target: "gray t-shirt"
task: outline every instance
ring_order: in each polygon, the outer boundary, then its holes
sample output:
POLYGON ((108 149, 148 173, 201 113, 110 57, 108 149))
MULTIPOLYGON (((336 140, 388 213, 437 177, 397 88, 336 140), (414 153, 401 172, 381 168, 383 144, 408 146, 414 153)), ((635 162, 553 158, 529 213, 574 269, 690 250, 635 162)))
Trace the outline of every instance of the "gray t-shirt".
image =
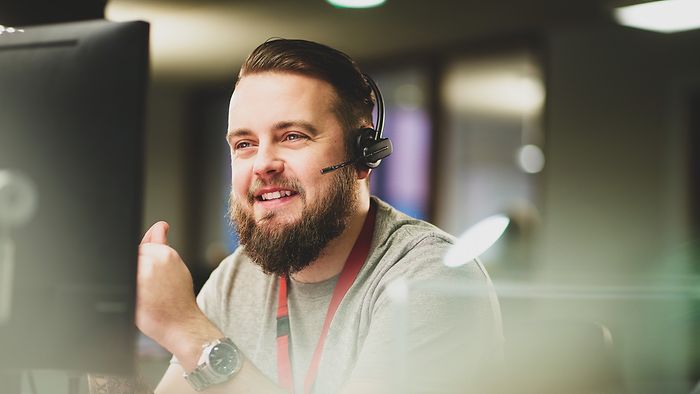
MULTIPOLYGON (((341 303, 330 325, 314 387, 313 393, 334 393, 339 391, 349 379, 360 379, 380 385, 388 391, 398 391, 432 392, 464 389, 464 383, 478 373, 475 366, 498 351, 501 338, 500 312, 487 274, 479 262, 473 261, 460 268, 448 268, 442 262, 442 258, 455 239, 428 223, 411 218, 373 196, 372 203, 377 205, 375 228, 370 253, 358 276, 341 303), (441 291, 409 291, 404 298, 391 295, 386 286, 397 279, 412 283, 446 281, 484 288, 488 291, 465 299, 445 296, 441 291)), ((213 323, 236 343, 249 360, 273 381, 277 381, 276 340, 276 317, 278 294, 278 278, 266 274, 246 256, 244 248, 239 248, 212 273, 197 297, 198 304, 213 323)), ((297 393, 303 393, 303 384, 337 278, 315 284, 306 284, 290 281, 289 300, 289 314, 292 343, 292 367, 297 393)))

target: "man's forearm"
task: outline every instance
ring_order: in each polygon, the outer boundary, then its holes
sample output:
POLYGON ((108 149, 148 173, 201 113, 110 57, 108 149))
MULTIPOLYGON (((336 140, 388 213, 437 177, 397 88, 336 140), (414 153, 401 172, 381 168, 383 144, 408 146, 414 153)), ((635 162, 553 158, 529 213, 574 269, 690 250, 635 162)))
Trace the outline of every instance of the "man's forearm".
POLYGON ((90 394, 153 394, 153 390, 147 386, 141 377, 128 377, 88 374, 88 386, 90 394))

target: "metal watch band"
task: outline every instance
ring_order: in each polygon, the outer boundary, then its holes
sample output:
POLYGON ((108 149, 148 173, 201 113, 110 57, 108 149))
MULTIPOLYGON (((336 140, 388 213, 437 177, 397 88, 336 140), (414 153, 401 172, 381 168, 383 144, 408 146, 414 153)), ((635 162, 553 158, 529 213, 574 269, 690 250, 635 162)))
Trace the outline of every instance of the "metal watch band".
POLYGON ((199 392, 204 390, 213 384, 214 376, 212 376, 212 373, 206 369, 207 365, 199 365, 195 370, 188 374, 184 376, 193 389, 199 392))
POLYGON ((198 366, 195 370, 190 373, 185 375, 185 378, 189 383, 193 389, 199 392, 204 390, 208 388, 214 384, 221 383, 219 376, 215 375, 209 368, 209 364, 205 364, 198 366))

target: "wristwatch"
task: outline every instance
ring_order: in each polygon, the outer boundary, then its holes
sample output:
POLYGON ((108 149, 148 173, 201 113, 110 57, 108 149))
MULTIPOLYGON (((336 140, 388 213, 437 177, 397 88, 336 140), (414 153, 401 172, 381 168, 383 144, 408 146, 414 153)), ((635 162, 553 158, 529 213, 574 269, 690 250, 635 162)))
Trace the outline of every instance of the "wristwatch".
POLYGON ((199 359, 197 368, 191 372, 183 375, 194 390, 199 391, 205 390, 211 386, 225 382, 232 378, 240 369, 243 363, 243 358, 240 351, 229 338, 222 338, 204 345, 199 359))

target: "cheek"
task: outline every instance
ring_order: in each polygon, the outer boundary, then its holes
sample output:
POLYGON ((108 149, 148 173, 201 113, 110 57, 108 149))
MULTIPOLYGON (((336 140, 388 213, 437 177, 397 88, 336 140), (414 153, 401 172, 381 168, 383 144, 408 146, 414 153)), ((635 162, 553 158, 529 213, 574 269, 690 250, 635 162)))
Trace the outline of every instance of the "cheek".
POLYGON ((249 190, 250 184, 250 177, 251 172, 246 170, 245 165, 241 163, 232 163, 231 168, 231 183, 233 194, 237 197, 246 197, 249 190))
MULTIPOLYGON (((303 181, 307 198, 307 202, 317 201, 323 198, 327 194, 334 175, 334 173, 322 174, 320 172, 321 167, 315 165, 312 169, 310 167, 306 177, 303 181)), ((334 162, 328 165, 338 164, 334 162)))
POLYGON ((289 160, 288 166, 293 168, 293 172, 302 182, 307 189, 307 193, 322 193, 326 188, 328 183, 333 177, 333 172, 325 174, 321 174, 321 169, 338 164, 347 160, 344 152, 341 147, 332 147, 334 148, 302 155, 294 160, 293 164, 289 160))
POLYGON ((307 155, 299 157, 292 162, 291 160, 287 162, 286 169, 288 176, 292 176, 300 180, 305 187, 310 188, 318 185, 323 182, 324 178, 320 173, 321 169, 327 166, 335 163, 324 165, 326 160, 318 160, 320 159, 318 155, 307 155))

